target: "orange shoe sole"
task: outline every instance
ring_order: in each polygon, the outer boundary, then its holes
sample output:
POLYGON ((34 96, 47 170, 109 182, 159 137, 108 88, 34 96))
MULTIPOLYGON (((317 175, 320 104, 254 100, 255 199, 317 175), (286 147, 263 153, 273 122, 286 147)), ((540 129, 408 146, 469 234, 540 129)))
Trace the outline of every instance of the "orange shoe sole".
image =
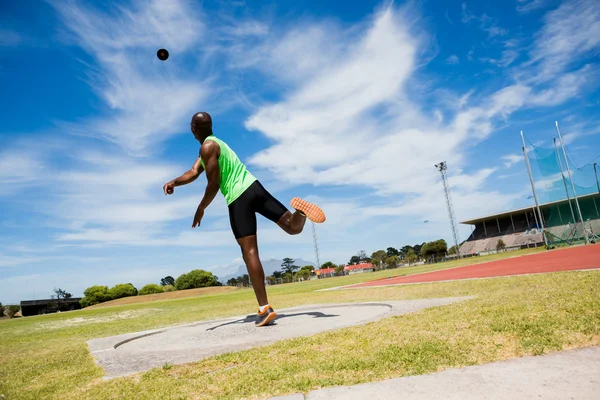
POLYGON ((296 197, 291 200, 290 206, 295 209, 305 214, 307 218, 313 222, 318 223, 323 223, 326 219, 325 213, 323 212, 321 208, 314 204, 301 199, 296 197))
POLYGON ((271 312, 263 322, 255 326, 260 327, 265 326, 267 325, 277 318, 277 313, 273 311, 274 312, 271 312))

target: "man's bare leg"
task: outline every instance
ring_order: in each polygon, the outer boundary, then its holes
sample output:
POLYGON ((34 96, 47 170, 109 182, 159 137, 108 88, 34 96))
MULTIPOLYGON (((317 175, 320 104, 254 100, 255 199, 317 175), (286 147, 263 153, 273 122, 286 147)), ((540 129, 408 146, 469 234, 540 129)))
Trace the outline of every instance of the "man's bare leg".
POLYGON ((252 235, 237 240, 242 250, 242 254, 248 271, 259 306, 258 318, 254 325, 259 327, 268 325, 277 318, 277 314, 268 303, 265 285, 265 277, 263 268, 259 258, 257 242, 257 235, 252 235))
POLYGON ((259 306, 264 306, 268 304, 268 301, 265 286, 265 276, 263 268, 259 258, 257 239, 257 235, 252 235, 237 240, 237 241, 241 248, 244 261, 246 265, 259 306))
POLYGON ((296 210, 293 214, 289 211, 288 211, 281 217, 277 223, 285 232, 291 235, 296 235, 302 232, 304 226, 306 221, 306 216, 301 212, 296 210))

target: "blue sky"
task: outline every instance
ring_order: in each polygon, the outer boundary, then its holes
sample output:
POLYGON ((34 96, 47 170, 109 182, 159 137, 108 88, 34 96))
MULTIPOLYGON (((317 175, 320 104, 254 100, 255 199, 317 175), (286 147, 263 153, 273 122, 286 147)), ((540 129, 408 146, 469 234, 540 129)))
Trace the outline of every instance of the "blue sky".
MULTIPOLYGON (((296 195, 318 202, 329 216, 326 223, 317 227, 322 261, 345 262, 360 250, 370 252, 390 246, 399 247, 440 237, 452 242, 440 178, 433 164, 446 160, 456 215, 461 220, 530 204, 530 188, 521 152, 520 129, 532 143, 551 146, 557 119, 573 156, 581 165, 599 154, 598 56, 600 48, 600 12, 593 1, 512 0, 488 2, 465 1, 377 2, 349 2, 145 1, 116 2, 94 7, 93 2, 28 0, 0 4, 0 70, 2 121, 0 147, 0 302, 48 297, 57 286, 79 295, 90 285, 131 282, 138 286, 201 267, 226 276, 242 262, 230 228, 225 203, 220 194, 210 206, 200 229, 190 229, 194 212, 204 193, 205 177, 164 197, 161 186, 193 165, 199 148, 188 128, 192 113, 202 110, 212 113, 216 134, 230 144, 261 182, 286 205, 296 195), (156 58, 156 50, 167 47, 171 56, 165 63, 156 58)), ((291 238, 269 221, 259 220, 259 242, 262 259, 290 257, 314 260, 311 229, 291 238)), ((466 238, 471 230, 460 227, 461 238, 466 238)))

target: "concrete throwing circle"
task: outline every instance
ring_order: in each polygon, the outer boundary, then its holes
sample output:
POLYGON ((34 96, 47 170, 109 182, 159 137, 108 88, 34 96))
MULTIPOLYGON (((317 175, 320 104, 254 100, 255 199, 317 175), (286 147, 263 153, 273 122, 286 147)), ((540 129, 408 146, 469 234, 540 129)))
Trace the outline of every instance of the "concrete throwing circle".
POLYGON ((88 341, 88 345, 97 362, 105 369, 108 377, 123 376, 161 366, 166 363, 179 364, 200 360, 210 356, 262 346, 286 339, 313 335, 320 332, 363 324, 393 315, 399 315, 429 307, 444 305, 463 300, 468 298, 435 299, 395 301, 381 303, 357 303, 298 307, 278 311, 278 316, 273 325, 265 327, 254 327, 255 315, 243 316, 202 322, 175 327, 116 336, 88 341))
POLYGON ((391 306, 386 304, 366 304, 329 307, 325 307, 317 309, 299 309, 295 311, 278 312, 278 316, 273 325, 259 329, 254 326, 255 316, 251 315, 240 319, 214 324, 196 324, 161 332, 151 335, 143 335, 116 345, 117 351, 153 351, 158 348, 164 351, 173 351, 211 348, 218 346, 227 346, 234 347, 242 343, 255 342, 263 343, 271 338, 278 339, 296 336, 304 336, 320 332, 326 327, 330 329, 357 324, 366 319, 371 318, 381 317, 391 310, 391 306))

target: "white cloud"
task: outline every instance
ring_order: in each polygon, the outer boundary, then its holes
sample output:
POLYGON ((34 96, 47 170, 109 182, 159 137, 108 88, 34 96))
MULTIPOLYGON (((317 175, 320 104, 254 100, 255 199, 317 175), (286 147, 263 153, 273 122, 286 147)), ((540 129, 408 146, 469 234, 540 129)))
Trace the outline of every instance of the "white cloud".
MULTIPOLYGON (((261 107, 246 122, 246 128, 259 131, 275 142, 270 148, 260 152, 250 159, 251 165, 269 169, 281 180, 303 184, 364 187, 386 196, 399 194, 407 196, 402 209, 408 211, 437 210, 439 194, 425 196, 432 187, 438 187, 438 174, 433 165, 445 159, 451 167, 450 179, 461 193, 460 199, 476 194, 494 170, 486 169, 467 174, 460 170, 466 162, 463 150, 468 142, 481 140, 493 132, 493 119, 505 117, 523 105, 531 89, 522 85, 509 86, 493 94, 478 107, 465 108, 469 93, 449 121, 445 123, 438 113, 429 118, 420 111, 420 106, 410 101, 406 83, 412 76, 419 44, 406 29, 402 12, 390 8, 378 14, 359 40, 347 40, 339 31, 329 36, 349 45, 336 55, 338 61, 335 68, 316 66, 303 70, 303 80, 295 83, 279 102, 261 107)), ((285 65, 272 73, 287 75, 305 54, 288 54, 285 65)), ((506 204, 510 196, 494 194, 496 201, 487 204, 506 204)), ((290 37, 284 34, 277 46, 287 48, 290 37)), ((268 59, 257 61, 256 65, 269 65, 273 62, 268 59)), ((317 44, 312 51, 326 54, 317 44)), ((342 48, 339 44, 329 42, 327 47, 342 48)), ((378 215, 378 210, 371 210, 372 215, 378 215)))
POLYGON ((599 85, 594 81, 599 75, 589 64, 584 67, 571 73, 566 73, 549 83, 548 88, 537 93, 530 98, 531 105, 550 106, 554 106, 562 103, 569 99, 577 96, 584 87, 587 89, 599 85))
POLYGON ((465 2, 463 2, 461 7, 462 11, 462 17, 461 21, 465 24, 468 24, 472 21, 477 21, 481 30, 488 33, 488 38, 493 38, 497 36, 504 36, 509 32, 505 29, 500 27, 494 19, 485 14, 479 16, 471 14, 467 11, 467 6, 465 2))
POLYGON ((517 11, 521 13, 526 13, 545 7, 548 2, 548 0, 517 0, 518 4, 516 8, 517 11))
MULTIPOLYGON (((21 153, 13 150, 0 153, 0 183, 6 189, 15 188, 15 186, 24 186, 32 184, 39 180, 39 175, 43 170, 44 163, 33 154, 21 153)), ((3 190, 1 195, 7 192, 3 190)))
POLYGON ((183 1, 164 2, 155 0, 150 2, 135 1, 130 8, 118 7, 116 13, 108 14, 73 1, 51 1, 65 25, 73 35, 69 37, 97 61, 98 67, 88 73, 89 83, 110 109, 106 116, 89 119, 82 124, 64 123, 62 127, 75 134, 94 136, 113 141, 135 155, 147 155, 158 144, 177 133, 189 131, 188 120, 211 91, 211 75, 196 68, 192 71, 181 68, 181 60, 186 51, 194 50, 205 31, 203 17, 194 6, 183 1), (163 63, 155 55, 159 47, 167 48, 172 56, 163 63))
POLYGON ((13 267, 25 264, 35 263, 44 259, 42 257, 20 256, 12 256, 5 254, 0 253, 0 268, 13 267))
POLYGON ((452 55, 446 59, 446 63, 448 64, 455 65, 460 63, 459 59, 457 55, 452 55))
POLYGON ((555 77, 587 55, 596 55, 600 47, 600 11, 595 0, 576 0, 563 3, 560 7, 547 13, 544 18, 544 27, 535 35, 536 40, 533 48, 530 53, 531 59, 531 64, 537 66, 538 70, 532 81, 537 82, 545 82, 555 77))
POLYGON ((502 155, 501 159, 504 160, 504 165, 506 169, 510 168, 511 166, 524 160, 524 156, 523 155, 515 154, 511 154, 503 156, 502 155))

